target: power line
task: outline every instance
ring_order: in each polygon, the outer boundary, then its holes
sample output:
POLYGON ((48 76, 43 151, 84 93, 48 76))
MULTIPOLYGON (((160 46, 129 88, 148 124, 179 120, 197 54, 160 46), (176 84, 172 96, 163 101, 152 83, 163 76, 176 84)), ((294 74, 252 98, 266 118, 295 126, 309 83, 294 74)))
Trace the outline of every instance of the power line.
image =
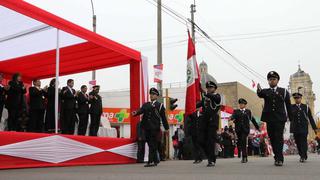
MULTIPOLYGON (((204 37, 210 41, 213 45, 217 46, 233 59, 241 66, 251 73, 252 74, 260 79, 263 79, 263 81, 265 80, 262 75, 261 75, 252 69, 244 63, 237 58, 215 41, 203 30, 195 23, 193 22, 200 33, 204 35, 204 37)), ((182 15, 178 13, 174 10, 170 8, 162 3, 161 6, 164 8, 163 11, 168 14, 175 19, 181 23, 184 24, 184 22, 187 24, 191 24, 190 20, 186 18, 182 15)), ((149 0, 145 0, 156 7, 158 5, 153 3, 149 0)), ((156 0, 153 0, 153 2, 157 3, 156 0)))
POLYGON ((222 37, 226 37, 243 36, 259 35, 268 34, 272 34, 276 33, 289 32, 290 34, 290 31, 297 31, 302 30, 304 33, 304 30, 310 30, 312 31, 314 29, 319 30, 320 26, 320 25, 313 25, 315 26, 310 26, 294 28, 284 29, 279 30, 265 31, 260 32, 244 33, 237 34, 221 35, 215 37, 217 38, 222 37))
MULTIPOLYGON (((181 18, 177 15, 173 13, 175 15, 170 14, 167 10, 168 9, 162 9, 162 11, 163 11, 168 15, 180 22, 180 23, 185 24, 188 22, 184 20, 183 19, 181 20, 181 18), (180 19, 178 19, 179 17, 180 19)), ((154 0, 153 1, 157 4, 155 4, 150 0, 146 0, 147 2, 155 6, 156 8, 158 3, 154 0)), ((162 2, 161 6, 164 7, 162 2)))
MULTIPOLYGON (((283 36, 296 34, 300 34, 312 32, 320 31, 320 27, 319 29, 312 29, 300 31, 290 32, 276 33, 268 34, 264 34, 268 32, 258 32, 239 34, 222 35, 216 36, 212 36, 213 38, 217 38, 216 41, 232 41, 237 40, 256 39, 270 37, 283 36), (242 36, 248 36, 250 37, 241 37, 242 36), (253 36, 249 36, 250 35, 255 35, 253 36), (239 36, 241 36, 240 37, 236 37, 239 36), (258 35, 261 34, 263 35, 258 35), (230 38, 233 37, 235 38, 230 38)), ((145 39, 143 39, 131 41, 122 42, 125 43, 137 43, 153 41, 158 40, 155 38, 149 38, 145 39)), ((166 36, 162 38, 164 39, 172 39, 180 37, 185 37, 185 35, 174 35, 170 36, 166 36)), ((301 29, 308 29, 308 27, 304 27, 306 28, 298 28, 301 29)), ((277 30, 280 31, 288 31, 286 30, 277 30)), ((290 31, 294 30, 295 29, 290 29, 290 31)), ((268 31, 271 32, 277 32, 275 31, 268 31)), ((206 38, 204 37, 199 37, 202 38, 206 38)))
MULTIPOLYGON (((204 44, 206 48, 210 50, 209 52, 210 52, 217 56, 219 60, 220 59, 223 62, 227 64, 238 72, 242 75, 247 79, 251 81, 253 79, 251 78, 244 73, 235 66, 228 61, 223 57, 217 53, 216 53, 214 49, 207 45, 205 41, 203 44, 203 46, 204 44)), ((200 36, 204 36, 202 34, 198 33, 200 36)), ((201 43, 200 41, 199 43, 201 43)))
POLYGON ((310 29, 312 30, 298 31, 294 32, 278 33, 273 34, 259 35, 252 36, 246 37, 231 38, 221 39, 217 39, 217 41, 228 41, 239 40, 254 39, 265 38, 269 37, 284 36, 298 34, 313 32, 320 31, 320 29, 310 29))
POLYGON ((264 76, 263 76, 259 73, 254 70, 248 66, 243 62, 236 57, 227 50, 214 40, 203 30, 195 23, 194 22, 196 29, 197 27, 198 32, 204 35, 208 41, 212 43, 214 45, 218 47, 224 52, 228 55, 239 64, 239 65, 243 67, 255 76, 260 79, 264 81, 265 81, 264 76))

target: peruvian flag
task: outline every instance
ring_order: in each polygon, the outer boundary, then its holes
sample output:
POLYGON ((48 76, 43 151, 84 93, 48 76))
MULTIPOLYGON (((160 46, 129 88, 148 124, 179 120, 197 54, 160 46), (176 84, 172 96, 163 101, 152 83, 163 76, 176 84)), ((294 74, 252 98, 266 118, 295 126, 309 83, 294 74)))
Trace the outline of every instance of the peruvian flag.
POLYGON ((256 84, 254 80, 252 80, 252 88, 255 88, 256 84))
POLYGON ((196 102, 200 100, 200 75, 198 65, 196 59, 195 45, 194 44, 190 35, 189 30, 188 32, 188 46, 187 65, 187 89, 186 94, 185 111, 185 115, 189 115, 196 111, 196 102))

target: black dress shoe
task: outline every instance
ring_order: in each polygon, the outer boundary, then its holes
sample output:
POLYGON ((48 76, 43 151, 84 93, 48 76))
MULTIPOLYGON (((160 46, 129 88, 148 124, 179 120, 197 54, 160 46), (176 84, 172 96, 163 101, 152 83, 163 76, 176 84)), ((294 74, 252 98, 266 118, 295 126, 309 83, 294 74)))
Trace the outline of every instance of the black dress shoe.
POLYGON ((275 166, 282 166, 282 165, 281 161, 275 161, 275 166))
POLYGON ((275 166, 283 166, 283 161, 276 161, 275 164, 275 166))
POLYGON ((158 165, 151 163, 147 163, 149 164, 144 165, 144 167, 153 167, 158 165))
POLYGON ((283 166, 283 161, 279 161, 279 166, 283 166))
POLYGON ((213 162, 209 162, 207 166, 208 167, 214 167, 215 165, 215 163, 213 162))
POLYGON ((192 163, 194 164, 198 164, 202 162, 202 160, 196 160, 192 163))
POLYGON ((243 157, 241 161, 241 163, 247 163, 248 161, 246 157, 243 157))

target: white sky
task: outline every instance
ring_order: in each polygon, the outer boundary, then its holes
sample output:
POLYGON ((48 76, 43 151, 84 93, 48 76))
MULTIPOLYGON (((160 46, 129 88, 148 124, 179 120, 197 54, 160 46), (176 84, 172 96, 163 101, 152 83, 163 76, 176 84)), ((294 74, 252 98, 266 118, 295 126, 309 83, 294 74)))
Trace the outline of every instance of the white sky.
MULTIPOLYGON (((312 29, 302 29, 303 33, 294 33, 278 36, 270 36, 262 38, 219 41, 227 50, 265 77, 269 70, 277 70, 281 76, 281 86, 287 87, 290 75, 297 71, 299 60, 303 70, 310 74, 314 84, 313 89, 319 99, 320 93, 320 77, 318 72, 320 55, 317 47, 320 47, 320 13, 319 8, 320 2, 316 0, 226 0, 197 0, 196 23, 212 36, 219 36, 291 29, 302 28, 313 26, 318 26, 312 29)), ((156 64, 156 7, 144 0, 94 0, 97 17, 97 33, 141 51, 149 59, 150 84, 153 79, 153 72, 152 65, 156 64)), ((178 43, 187 39, 186 26, 178 22, 163 12, 163 43, 164 83, 185 81, 186 61, 187 46, 186 42, 178 43)), ((251 79, 260 82, 259 78, 254 77, 242 68, 237 67, 250 78, 245 77, 228 65, 225 61, 237 66, 232 59, 210 44, 199 38, 200 42, 196 43, 198 63, 205 59, 209 67, 209 71, 219 82, 238 81, 247 86, 251 87, 251 79)), ((86 28, 92 29, 92 16, 90 0, 26 0, 37 6, 86 28)), ((104 70, 99 70, 97 76, 98 84, 102 85, 103 90, 129 88, 128 66, 104 70)), ((194 0, 163 0, 163 3, 187 17, 190 17, 190 5, 194 0)), ((79 75, 70 76, 75 79, 76 87, 87 84, 91 77, 91 73, 83 73, 79 75)), ((316 104, 316 111, 320 111, 320 100, 316 104)), ((239 38, 248 36, 235 36, 239 38)))

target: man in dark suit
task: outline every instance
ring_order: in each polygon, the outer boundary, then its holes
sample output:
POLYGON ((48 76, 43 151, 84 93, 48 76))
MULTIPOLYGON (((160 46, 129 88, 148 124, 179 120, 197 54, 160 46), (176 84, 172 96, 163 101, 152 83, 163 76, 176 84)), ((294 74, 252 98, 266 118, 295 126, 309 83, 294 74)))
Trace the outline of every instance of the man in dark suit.
POLYGON ((28 131, 31 132, 42 132, 43 130, 44 119, 45 109, 45 95, 48 89, 47 85, 44 89, 41 89, 41 81, 37 79, 32 81, 34 86, 29 88, 29 98, 30 102, 29 111, 30 119, 28 123, 28 131))
POLYGON ((97 136, 98 131, 99 129, 101 118, 101 116, 103 112, 102 102, 102 98, 99 94, 100 86, 96 85, 92 87, 94 88, 93 89, 92 92, 89 93, 90 113, 90 124, 89 135, 92 136, 97 136))
POLYGON ((319 130, 318 131, 317 127, 313 118, 312 113, 308 105, 301 103, 302 99, 302 94, 298 93, 294 93, 293 95, 295 102, 296 103, 292 105, 292 111, 293 117, 292 121, 290 125, 290 129, 291 133, 293 133, 295 141, 300 157, 300 162, 303 162, 302 163, 306 161, 308 157, 307 154, 308 146, 307 142, 308 128, 309 121, 311 125, 316 134, 319 130))
POLYGON ((197 164, 198 164, 202 162, 204 154, 205 142, 205 136, 206 124, 204 119, 204 115, 201 108, 202 107, 202 103, 203 102, 199 101, 196 106, 197 110, 193 113, 187 117, 189 122, 190 122, 189 125, 188 129, 190 129, 186 132, 190 132, 187 134, 190 134, 192 139, 193 148, 194 160, 196 160, 192 163, 197 164))
POLYGON ((249 134, 250 130, 250 120, 258 131, 259 131, 259 127, 257 123, 250 110, 246 108, 247 102, 245 99, 241 98, 238 101, 239 105, 239 109, 235 109, 231 117, 230 118, 231 121, 232 119, 235 125, 235 129, 239 146, 238 153, 242 154, 242 163, 246 163, 248 162, 247 155, 247 138, 249 134))
POLYGON ((3 85, 2 83, 3 79, 3 75, 4 74, 0 73, 0 123, 2 119, 2 117, 3 109, 5 101, 6 95, 6 89, 3 85))
POLYGON ((279 73, 272 71, 268 73, 267 77, 270 88, 262 89, 259 83, 257 86, 257 94, 259 97, 264 99, 264 107, 262 113, 261 120, 267 123, 267 130, 271 143, 272 148, 274 153, 275 165, 278 166, 282 166, 284 161, 283 152, 283 145, 284 141, 283 139, 283 135, 285 124, 288 118, 291 122, 292 118, 291 107, 290 96, 289 92, 285 89, 277 86, 280 78, 279 73))
POLYGON ((206 87, 207 91, 203 91, 201 87, 202 96, 204 116, 204 120, 205 120, 207 125, 206 132, 206 141, 207 139, 206 146, 206 152, 208 160, 208 167, 212 167, 215 166, 216 161, 216 157, 215 150, 217 139, 217 131, 219 127, 219 113, 220 109, 221 97, 219 93, 216 93, 217 87, 217 86, 214 82, 210 81, 206 82, 206 87))
POLYGON ((76 92, 73 88, 74 84, 74 80, 73 79, 69 79, 67 82, 67 86, 63 87, 61 91, 61 124, 62 134, 69 134, 73 135, 74 133, 75 124, 76 120, 76 92))
POLYGON ((165 131, 165 133, 168 133, 169 126, 167 120, 165 112, 165 108, 163 104, 157 101, 158 97, 160 94, 158 90, 154 88, 151 88, 149 93, 150 95, 150 102, 144 103, 140 109, 132 112, 132 116, 137 116, 143 114, 142 120, 141 121, 141 125, 144 130, 146 138, 149 148, 149 156, 148 163, 144 166, 146 167, 150 167, 155 166, 159 163, 158 152, 157 154, 158 146, 158 137, 160 132, 160 128, 161 122, 164 127, 165 131))
POLYGON ((78 133, 78 135, 85 135, 86 133, 88 123, 89 113, 89 97, 87 93, 87 87, 86 85, 82 85, 81 87, 81 91, 77 92, 77 97, 76 97, 78 105, 77 113, 79 118, 78 133))

